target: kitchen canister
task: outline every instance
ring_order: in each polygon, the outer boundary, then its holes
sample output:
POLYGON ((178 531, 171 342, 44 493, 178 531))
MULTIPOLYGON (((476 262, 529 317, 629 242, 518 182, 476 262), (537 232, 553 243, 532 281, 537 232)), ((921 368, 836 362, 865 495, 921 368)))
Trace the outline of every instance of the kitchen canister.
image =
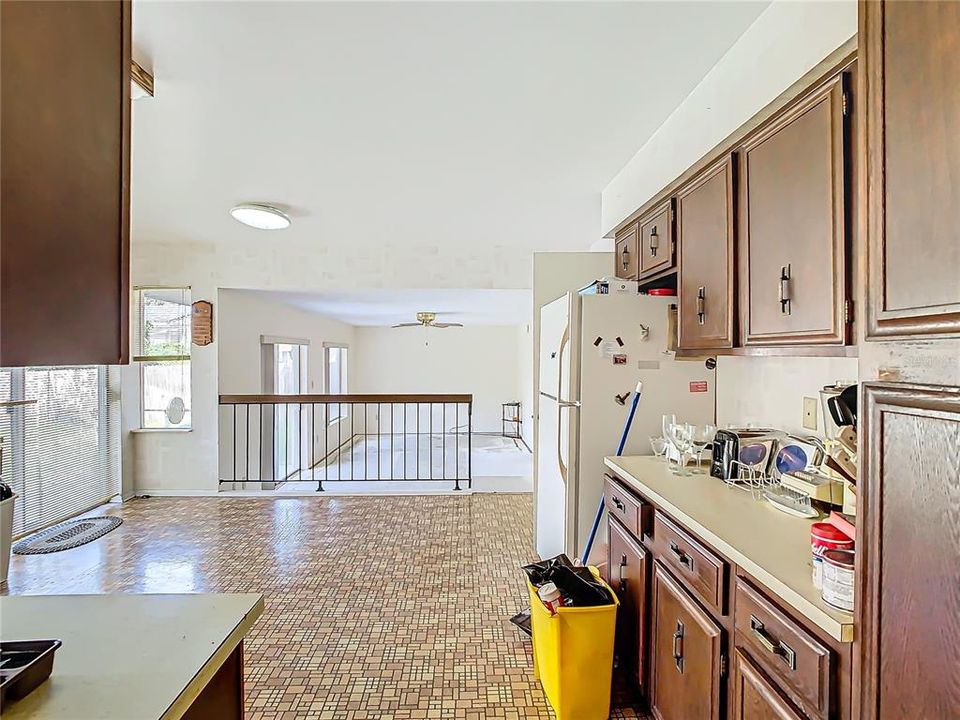
POLYGON ((822 581, 821 596, 825 602, 836 608, 852 612, 854 608, 854 563, 855 553, 848 550, 829 549, 823 552, 822 581))
POLYGON ((814 584, 817 589, 822 589, 822 570, 823 564, 822 557, 825 550, 853 550, 854 541, 830 523, 819 522, 811 525, 811 533, 812 565, 813 570, 812 575, 814 584))

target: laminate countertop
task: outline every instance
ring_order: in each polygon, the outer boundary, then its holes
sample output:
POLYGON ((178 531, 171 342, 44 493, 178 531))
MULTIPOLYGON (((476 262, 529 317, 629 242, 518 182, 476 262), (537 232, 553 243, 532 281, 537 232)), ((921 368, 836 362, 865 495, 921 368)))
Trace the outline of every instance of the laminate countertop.
POLYGON ((56 652, 52 676, 29 695, 2 708, 4 720, 86 719, 173 720, 180 718, 239 644, 263 611, 263 597, 258 594, 195 594, 135 595, 114 594, 103 595, 22 596, 0 597, 0 640, 60 639, 64 643, 56 652))
POLYGON ((678 476, 670 474, 665 461, 645 456, 629 457, 605 457, 605 465, 626 483, 760 582, 800 615, 840 642, 852 642, 854 634, 853 614, 829 606, 821 599, 820 591, 813 585, 810 534, 812 521, 792 516, 778 510, 752 492, 732 487, 706 473, 678 476))

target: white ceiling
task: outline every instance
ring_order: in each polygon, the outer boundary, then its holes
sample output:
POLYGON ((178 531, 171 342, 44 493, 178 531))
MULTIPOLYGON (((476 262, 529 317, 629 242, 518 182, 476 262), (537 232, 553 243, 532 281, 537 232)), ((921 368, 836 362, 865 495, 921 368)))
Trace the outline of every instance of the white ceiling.
POLYGON ((466 326, 489 325, 519 325, 529 322, 532 306, 532 292, 528 290, 478 289, 412 289, 408 290, 376 289, 351 292, 317 293, 265 291, 253 290, 246 292, 302 310, 327 316, 355 326, 387 326, 404 322, 415 322, 416 313, 422 311, 436 312, 441 322, 461 322, 466 326))
POLYGON ((168 2, 134 1, 134 57, 156 74, 156 97, 134 104, 133 177, 133 243, 189 242, 221 248, 254 246, 279 253, 289 244, 332 254, 390 249, 394 258, 406 248, 431 248, 439 258, 468 256, 468 248, 504 247, 529 261, 530 250, 585 249, 598 238, 600 191, 764 8, 768 2, 470 3, 168 2), (228 208, 241 201, 265 201, 286 207, 295 222, 290 230, 268 233, 247 229, 229 218, 228 208))

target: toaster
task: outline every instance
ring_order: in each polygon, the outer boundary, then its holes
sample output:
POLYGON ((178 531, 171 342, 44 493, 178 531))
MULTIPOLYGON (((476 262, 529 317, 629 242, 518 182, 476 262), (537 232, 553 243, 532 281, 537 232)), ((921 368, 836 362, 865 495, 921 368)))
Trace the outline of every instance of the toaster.
POLYGON ((760 472, 766 471, 775 447, 775 441, 783 433, 770 428, 731 428, 729 429, 720 429, 716 432, 712 446, 712 456, 710 470, 711 476, 727 481, 738 479, 740 463, 755 467, 760 472), (741 448, 750 448, 750 458, 741 457, 741 448))

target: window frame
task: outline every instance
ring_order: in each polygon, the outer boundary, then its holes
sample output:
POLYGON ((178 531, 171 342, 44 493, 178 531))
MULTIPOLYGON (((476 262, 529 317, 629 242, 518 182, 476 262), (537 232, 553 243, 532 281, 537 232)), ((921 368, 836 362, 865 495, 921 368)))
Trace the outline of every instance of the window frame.
MULTIPOLYGON (((138 432, 189 432, 193 430, 192 356, 192 308, 193 302, 192 285, 139 285, 132 288, 132 298, 134 303, 140 303, 143 291, 160 290, 173 290, 184 291, 189 295, 190 321, 190 331, 187 346, 188 352, 184 355, 140 355, 131 353, 131 361, 138 364, 138 432), (190 390, 190 405, 187 409, 190 418, 189 423, 171 427, 149 427, 146 422, 145 392, 146 384, 144 374, 147 363, 171 365, 175 363, 186 363, 187 386, 190 390)), ((139 311, 131 313, 131 317, 137 318, 139 326, 132 328, 135 343, 143 336, 143 313, 139 311)))
MULTIPOLYGON (((350 347, 348 343, 328 342, 323 342, 323 358, 324 392, 329 395, 331 394, 330 357, 330 349, 346 350, 346 362, 342 362, 340 366, 340 381, 341 389, 338 394, 349 394, 349 363, 350 347), (348 388, 343 388, 345 378, 348 388)), ((331 414, 326 424, 332 425, 348 418, 348 413, 343 404, 337 403, 335 411, 330 410, 331 414), (332 412, 336 412, 335 417, 332 412)))

